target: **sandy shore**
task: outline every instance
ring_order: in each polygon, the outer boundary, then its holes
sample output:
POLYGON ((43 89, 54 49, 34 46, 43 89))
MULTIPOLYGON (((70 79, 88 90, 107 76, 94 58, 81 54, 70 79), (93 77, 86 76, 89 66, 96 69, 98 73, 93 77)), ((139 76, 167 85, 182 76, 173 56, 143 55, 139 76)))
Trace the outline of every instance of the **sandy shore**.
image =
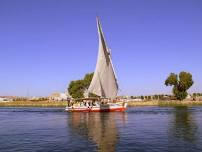
MULTIPOLYGON (((65 107, 67 105, 67 101, 14 101, 10 102, 0 102, 0 107, 65 107)), ((130 102, 129 100, 128 105, 129 107, 140 106, 202 106, 202 101, 159 101, 156 100, 152 101, 136 101, 130 102)))

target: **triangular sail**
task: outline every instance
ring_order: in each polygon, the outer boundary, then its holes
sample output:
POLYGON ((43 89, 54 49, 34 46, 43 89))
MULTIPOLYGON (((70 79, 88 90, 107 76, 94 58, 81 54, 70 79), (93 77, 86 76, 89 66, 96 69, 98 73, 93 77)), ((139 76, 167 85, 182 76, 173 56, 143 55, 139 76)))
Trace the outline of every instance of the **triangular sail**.
POLYGON ((115 72, 113 67, 109 49, 108 48, 106 44, 106 43, 99 19, 97 17, 97 24, 99 39, 99 48, 97 62, 96 67, 93 78, 89 87, 88 90, 89 93, 93 93, 99 96, 109 98, 115 98, 117 94, 118 90, 118 86, 115 74, 115 72))

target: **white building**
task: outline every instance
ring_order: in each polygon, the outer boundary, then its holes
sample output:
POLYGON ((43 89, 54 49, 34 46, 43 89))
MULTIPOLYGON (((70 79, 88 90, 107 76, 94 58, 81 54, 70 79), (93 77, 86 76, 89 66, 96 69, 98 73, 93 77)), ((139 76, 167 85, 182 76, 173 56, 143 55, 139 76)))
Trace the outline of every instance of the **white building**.
POLYGON ((12 99, 6 98, 4 97, 0 97, 0 102, 9 102, 14 100, 12 99))
POLYGON ((56 92, 54 93, 53 93, 49 96, 49 100, 62 101, 72 98, 66 93, 62 93, 56 92))

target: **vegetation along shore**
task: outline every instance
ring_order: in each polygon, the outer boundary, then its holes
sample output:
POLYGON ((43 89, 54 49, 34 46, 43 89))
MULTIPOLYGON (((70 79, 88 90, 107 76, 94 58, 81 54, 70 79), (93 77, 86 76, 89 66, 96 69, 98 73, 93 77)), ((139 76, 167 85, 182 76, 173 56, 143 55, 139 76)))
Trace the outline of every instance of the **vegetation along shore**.
MULTIPOLYGON (((156 100, 153 100, 149 101, 128 101, 128 105, 129 107, 140 106, 202 106, 202 101, 194 101, 190 100, 186 101, 180 101, 176 100, 170 101, 156 100)), ((0 102, 0 107, 65 107, 67 105, 67 101, 14 101, 10 102, 0 102)))
POLYGON ((47 100, 37 101, 21 100, 23 101, 19 101, 5 102, 0 102, 0 107, 65 107, 67 105, 67 101, 51 101, 47 100))

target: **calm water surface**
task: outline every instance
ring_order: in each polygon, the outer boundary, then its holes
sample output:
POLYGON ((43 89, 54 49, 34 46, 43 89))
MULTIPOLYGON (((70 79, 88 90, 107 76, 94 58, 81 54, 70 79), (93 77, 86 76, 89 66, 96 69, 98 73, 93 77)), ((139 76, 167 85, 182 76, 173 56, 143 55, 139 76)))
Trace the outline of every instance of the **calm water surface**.
POLYGON ((191 151, 202 152, 202 107, 183 107, 179 108, 145 107, 137 107, 133 108, 129 108, 126 112, 102 113, 66 113, 63 109, 49 108, 0 108, 0 152, 13 151, 21 151, 19 152, 28 151, 98 151, 124 151, 157 152, 169 151, 170 152, 189 152, 191 151))

